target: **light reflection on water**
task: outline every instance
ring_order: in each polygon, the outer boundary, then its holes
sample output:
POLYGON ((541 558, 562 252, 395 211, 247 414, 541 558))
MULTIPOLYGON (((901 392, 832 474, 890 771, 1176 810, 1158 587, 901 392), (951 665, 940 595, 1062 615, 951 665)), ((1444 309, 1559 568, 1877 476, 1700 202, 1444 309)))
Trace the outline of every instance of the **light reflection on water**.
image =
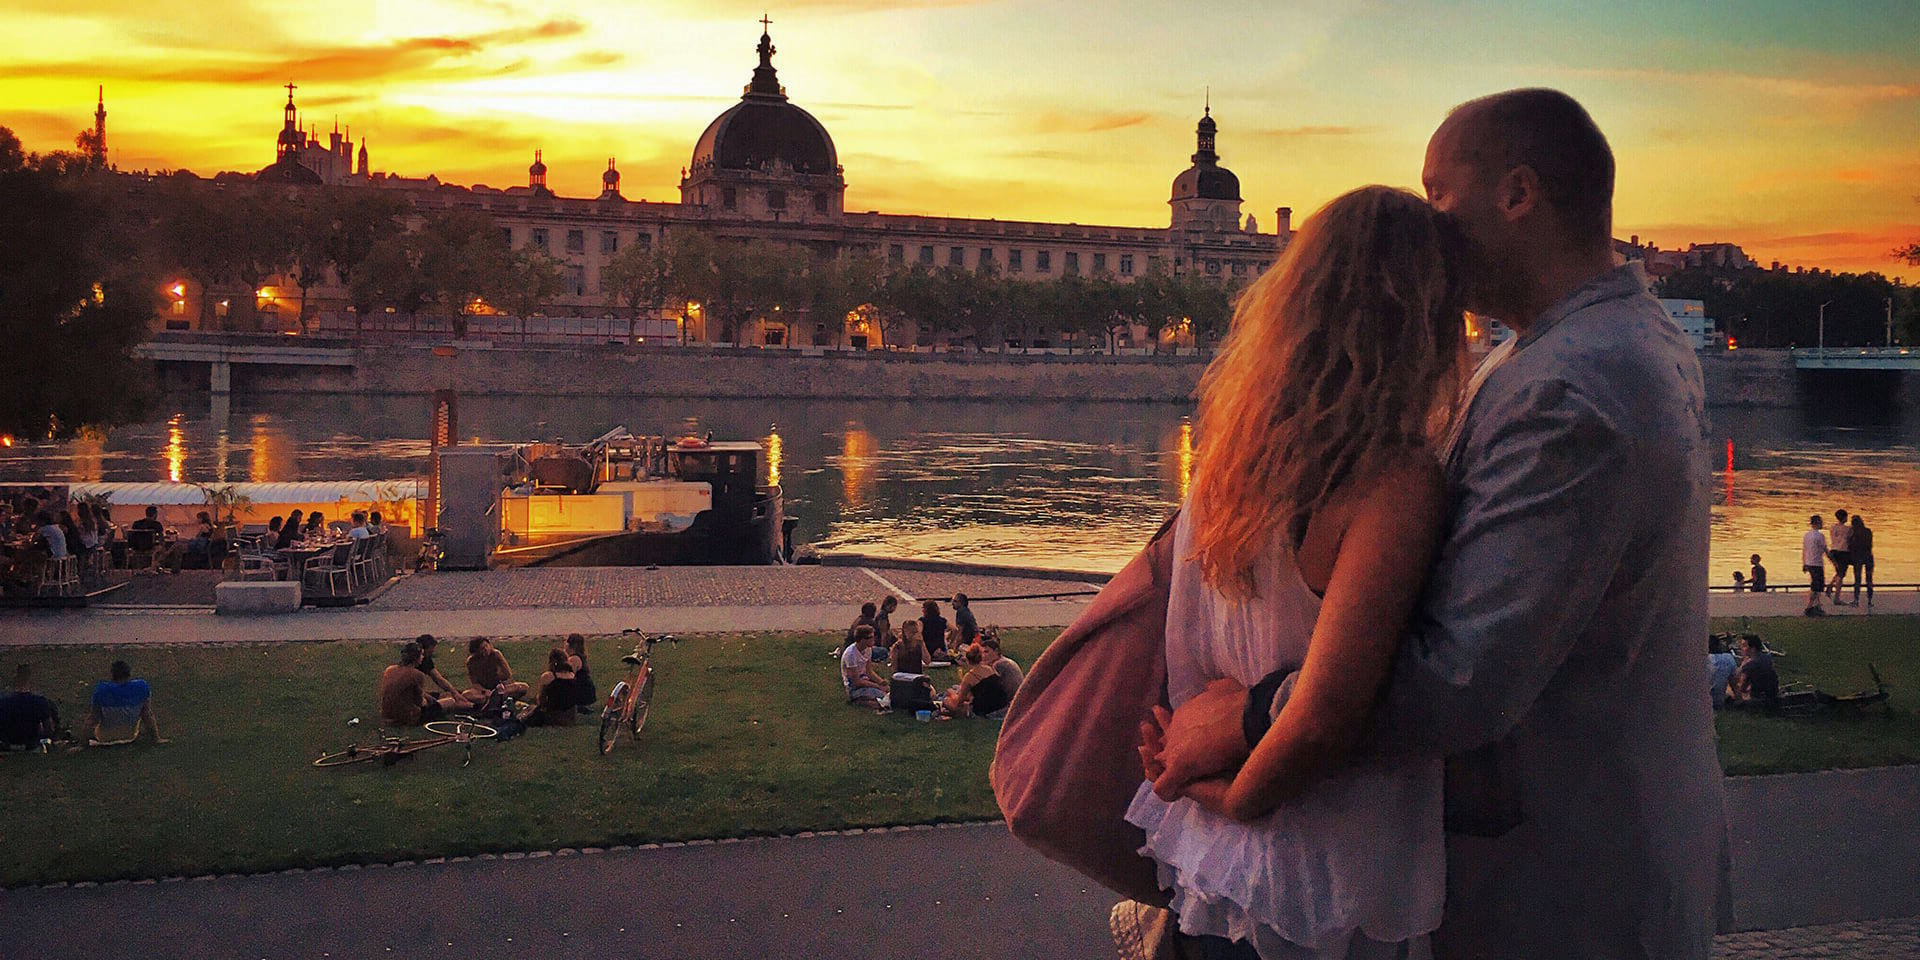
MULTIPOLYGON (((1186 405, 1042 402, 966 403, 679 401, 582 398, 467 399, 461 403, 461 433, 493 441, 560 438, 577 443, 621 423, 634 430, 760 438, 770 449, 768 469, 784 485, 800 539, 830 548, 889 555, 1111 570, 1125 563, 1189 487, 1195 438, 1186 405)), ((1752 552, 1762 553, 1775 585, 1799 583, 1798 545, 1808 514, 1842 508, 1864 514, 1875 531, 1878 580, 1920 581, 1920 425, 1912 418, 1860 423, 1811 422, 1803 411, 1715 409, 1716 502, 1712 534, 1712 578, 1724 584, 1752 552)), ((206 398, 183 398, 161 419, 63 443, 22 444, 0 451, 0 480, 282 480, 409 477, 424 472, 428 405, 423 398, 316 397, 242 398, 221 423, 211 419, 206 398)))

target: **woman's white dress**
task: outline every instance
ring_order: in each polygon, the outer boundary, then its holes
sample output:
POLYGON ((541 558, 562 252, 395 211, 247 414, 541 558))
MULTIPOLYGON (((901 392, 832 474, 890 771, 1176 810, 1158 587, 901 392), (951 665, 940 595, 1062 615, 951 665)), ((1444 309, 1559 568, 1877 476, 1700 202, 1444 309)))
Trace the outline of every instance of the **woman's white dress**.
MULTIPOLYGON (((1267 960, 1425 956, 1425 936, 1439 925, 1445 896, 1441 761, 1434 759, 1374 761, 1341 769, 1260 821, 1246 825, 1215 815, 1188 799, 1166 804, 1143 783, 1126 816, 1147 832, 1144 853, 1156 861, 1183 931, 1247 941, 1267 960)), ((1305 584, 1289 550, 1275 549, 1258 574, 1258 595, 1250 601, 1233 602, 1205 584, 1197 563, 1191 562, 1190 508, 1177 520, 1166 646, 1169 702, 1177 707, 1217 678, 1230 677, 1250 687, 1278 667, 1296 668, 1303 662, 1321 602, 1305 584)))

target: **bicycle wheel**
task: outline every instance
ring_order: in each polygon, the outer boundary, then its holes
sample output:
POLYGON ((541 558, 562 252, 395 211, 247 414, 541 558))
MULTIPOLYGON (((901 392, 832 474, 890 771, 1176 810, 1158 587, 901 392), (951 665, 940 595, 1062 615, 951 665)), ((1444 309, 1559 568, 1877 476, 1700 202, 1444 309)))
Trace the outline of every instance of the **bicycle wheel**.
POLYGON ((603 709, 597 743, 598 750, 601 755, 609 754, 615 746, 624 718, 628 688, 626 681, 622 680, 610 691, 603 709))
POLYGON ((464 736, 471 739, 485 739, 497 736, 497 730, 484 724, 472 721, 440 720, 423 723, 423 729, 436 734, 458 739, 464 736))
POLYGON ((328 767, 341 766, 373 760, 390 751, 380 747, 364 747, 355 745, 341 751, 323 755, 313 762, 314 767, 328 767))
POLYGON ((631 726, 633 734, 637 739, 646 721, 654 688, 654 675, 650 668, 645 678, 642 682, 631 711, 631 726))

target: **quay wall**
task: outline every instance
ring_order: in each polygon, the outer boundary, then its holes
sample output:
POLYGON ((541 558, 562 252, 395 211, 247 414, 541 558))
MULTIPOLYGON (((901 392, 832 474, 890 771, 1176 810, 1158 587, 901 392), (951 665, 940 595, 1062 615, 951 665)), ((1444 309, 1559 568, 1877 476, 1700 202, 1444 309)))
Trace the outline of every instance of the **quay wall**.
MULTIPOLYGON (((461 343, 448 356, 431 346, 363 345, 355 347, 352 367, 233 366, 232 391, 239 394, 324 393, 415 396, 449 384, 468 396, 597 396, 795 399, 1184 401, 1194 396, 1207 358, 1191 356, 1146 356, 827 352, 823 354, 727 347, 553 346, 461 343)), ((1744 350, 1700 356, 1709 400, 1713 406, 1788 408, 1801 405, 1810 383, 1785 350, 1744 350)), ((162 384, 172 387, 207 389, 206 364, 160 363, 162 384)), ((1902 404, 1920 398, 1913 374, 1895 392, 1902 404)))

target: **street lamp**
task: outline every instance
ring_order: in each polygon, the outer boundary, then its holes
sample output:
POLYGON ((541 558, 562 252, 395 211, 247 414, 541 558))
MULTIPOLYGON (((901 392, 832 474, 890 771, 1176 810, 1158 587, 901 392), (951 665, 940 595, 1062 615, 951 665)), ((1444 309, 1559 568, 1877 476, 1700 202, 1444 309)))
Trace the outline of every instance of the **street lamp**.
POLYGON ((1820 352, 1824 355, 1824 314, 1826 307, 1830 305, 1832 301, 1830 300, 1820 305, 1819 312, 1818 344, 1820 352))

